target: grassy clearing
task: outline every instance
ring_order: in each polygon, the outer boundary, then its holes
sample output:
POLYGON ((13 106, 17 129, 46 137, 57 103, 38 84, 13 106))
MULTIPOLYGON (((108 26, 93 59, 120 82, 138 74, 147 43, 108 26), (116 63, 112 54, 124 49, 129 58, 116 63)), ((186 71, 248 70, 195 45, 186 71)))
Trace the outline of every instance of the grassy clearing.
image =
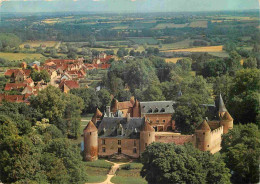
POLYGON ((105 168, 101 168, 88 166, 86 164, 86 171, 88 175, 88 179, 87 183, 97 183, 105 181, 105 180, 107 176, 107 172, 108 174, 109 169, 105 168))
POLYGON ((185 24, 181 24, 167 23, 163 23, 156 25, 156 27, 152 29, 158 29, 173 28, 182 28, 187 27, 188 24, 187 23, 185 24))
POLYGON ((114 30, 127 29, 128 29, 129 26, 127 26, 129 25, 125 26, 121 25, 123 26, 118 26, 111 28, 114 30))
POLYGON ((161 52, 162 51, 166 51, 176 49, 189 48, 190 46, 190 42, 191 44, 192 40, 188 39, 178 42, 169 44, 163 44, 161 49, 160 47, 161 52))
POLYGON ((178 60, 183 59, 183 57, 178 57, 180 58, 165 58, 165 61, 168 63, 177 63, 178 60))
POLYGON ((208 21, 193 21, 195 22, 191 22, 189 26, 189 27, 196 28, 207 28, 208 24, 208 21))
POLYGON ((110 163, 105 161, 106 160, 100 159, 97 160, 92 162, 86 162, 86 165, 91 167, 100 168, 105 168, 110 169, 113 164, 110 163))
POLYGON ((229 54, 223 51, 224 52, 209 52, 207 53, 213 56, 220 57, 220 58, 229 57, 229 54))
MULTIPOLYGON (((191 48, 183 49, 179 49, 167 50, 167 52, 223 52, 223 46, 209 46, 207 47, 199 47, 191 48)), ((166 51, 161 51, 164 52, 166 51)))
POLYGON ((119 167, 121 168, 117 171, 115 178, 114 176, 111 181, 112 182, 116 184, 147 184, 147 181, 143 178, 140 176, 140 172, 143 165, 141 163, 137 162, 132 162, 134 163, 125 164, 119 167), (128 170, 124 169, 122 169, 126 167, 128 168, 128 170), (131 167, 128 167, 129 166, 131 167))
POLYGON ((29 42, 25 42, 20 45, 21 48, 24 48, 24 45, 30 45, 32 47, 39 47, 41 45, 45 45, 47 47, 53 47, 57 44, 59 43, 56 41, 27 41, 29 42))
POLYGON ((24 53, 6 53, 0 52, 0 58, 3 58, 10 61, 17 60, 32 59, 38 59, 43 58, 45 57, 41 54, 24 53))
POLYGON ((138 45, 145 44, 154 45, 158 43, 158 40, 154 39, 156 38, 148 37, 136 38, 132 37, 134 38, 128 38, 128 39, 136 44, 140 44, 138 45))

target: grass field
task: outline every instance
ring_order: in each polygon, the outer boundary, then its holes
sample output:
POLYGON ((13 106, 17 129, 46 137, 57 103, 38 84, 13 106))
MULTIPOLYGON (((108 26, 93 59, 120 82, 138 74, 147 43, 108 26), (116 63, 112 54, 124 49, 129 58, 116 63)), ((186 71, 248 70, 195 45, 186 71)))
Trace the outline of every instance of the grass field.
POLYGON ((129 170, 122 169, 125 165, 120 166, 120 169, 117 171, 116 176, 113 177, 111 181, 112 182, 116 184, 147 184, 147 181, 143 178, 140 176, 140 172, 143 164, 135 162, 134 163, 126 164, 131 166, 129 170))
POLYGON ((46 47, 53 47, 57 44, 59 43, 56 41, 27 41, 29 42, 25 42, 20 45, 21 48, 24 48, 24 45, 30 45, 32 47, 39 47, 41 45, 46 45, 46 47))
POLYGON ((129 26, 128 25, 126 26, 121 25, 123 26, 118 26, 111 28, 114 30, 127 29, 129 26))
POLYGON ((181 24, 167 23, 161 23, 157 25, 156 26, 156 27, 152 29, 158 29, 173 28, 183 28, 187 26, 189 24, 181 24))
POLYGON ((0 52, 0 58, 2 58, 6 59, 10 61, 17 60, 31 59, 35 59, 44 58, 44 56, 40 54, 23 53, 4 53, 0 52))
POLYGON ((178 57, 180 58, 165 58, 165 61, 168 63, 177 63, 178 60, 183 59, 183 57, 178 57))
MULTIPOLYGON (((169 52, 223 52, 223 46, 209 46, 205 47, 199 47, 191 48, 183 49, 179 49, 167 50, 168 53, 169 52)), ((167 51, 162 51, 162 52, 166 52, 167 51)))
POLYGON ((163 44, 161 49, 160 47, 160 51, 166 51, 176 49, 189 48, 190 46, 190 42, 191 44, 192 40, 188 39, 178 42, 169 44, 163 44))
POLYGON ((144 37, 140 38, 142 37, 138 38, 133 38, 135 37, 131 38, 128 38, 128 39, 136 44, 140 44, 139 45, 143 44, 147 43, 145 44, 153 45, 158 43, 158 40, 155 39, 151 37, 144 37))
POLYGON ((220 58, 229 57, 229 54, 227 52, 223 51, 224 52, 209 52, 207 53, 213 56, 220 57, 220 58))
POLYGON ((191 22, 189 26, 189 27, 196 28, 207 28, 208 24, 207 26, 208 22, 206 21, 193 21, 195 22, 191 22))

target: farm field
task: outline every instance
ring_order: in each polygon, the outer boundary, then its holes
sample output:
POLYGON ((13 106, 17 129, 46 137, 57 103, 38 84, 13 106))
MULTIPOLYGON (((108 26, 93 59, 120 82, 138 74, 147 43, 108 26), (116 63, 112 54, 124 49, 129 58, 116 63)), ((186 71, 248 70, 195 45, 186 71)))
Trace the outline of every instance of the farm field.
POLYGON ((207 26, 208 22, 206 21, 195 21, 190 23, 189 27, 196 28, 196 27, 199 28, 207 28, 208 24, 207 26))
POLYGON ((115 27, 111 28, 114 30, 126 29, 130 26, 117 26, 115 27))
MULTIPOLYGON (((223 46, 208 46, 206 47, 197 47, 193 48, 181 49, 167 50, 168 53, 169 52, 223 52, 223 46)), ((162 51, 162 52, 166 52, 167 51, 162 51)))
POLYGON ((183 57, 180 57, 176 58, 167 58, 164 60, 168 63, 177 63, 178 60, 183 59, 183 57))
POLYGON ((10 61, 17 60, 23 60, 28 58, 29 59, 38 59, 43 58, 45 57, 41 54, 23 53, 6 53, 0 52, 0 58, 3 58, 10 61))
POLYGON ((54 41, 27 41, 29 42, 25 42, 20 45, 20 48, 24 48, 24 45, 30 45, 32 47, 39 47, 41 45, 45 45, 47 47, 53 47, 60 42, 54 41))
POLYGON ((163 44, 161 49, 160 47, 160 51, 167 51, 175 49, 179 49, 188 48, 190 47, 190 43, 192 43, 192 40, 188 39, 178 42, 169 44, 163 44))
POLYGON ((188 24, 187 23, 185 24, 181 24, 167 23, 162 23, 158 24, 155 28, 152 29, 158 29, 173 28, 182 28, 187 27, 188 24))
POLYGON ((154 38, 150 37, 141 37, 137 38, 133 37, 132 38, 128 38, 128 39, 136 44, 140 44, 138 45, 145 44, 154 45, 158 43, 158 40, 154 38))

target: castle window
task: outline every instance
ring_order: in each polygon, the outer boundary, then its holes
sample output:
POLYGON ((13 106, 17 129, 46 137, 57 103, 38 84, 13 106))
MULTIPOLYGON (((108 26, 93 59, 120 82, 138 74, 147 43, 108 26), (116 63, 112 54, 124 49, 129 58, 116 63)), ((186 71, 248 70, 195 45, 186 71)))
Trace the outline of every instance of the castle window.
POLYGON ((202 134, 205 135, 205 133, 202 134))
POLYGON ((159 120, 156 120, 156 123, 159 123, 159 120))
POLYGON ((147 143, 145 143, 145 147, 147 147, 147 143))
POLYGON ((121 140, 118 140, 118 145, 121 145, 121 140))
POLYGON ((136 146, 136 140, 134 140, 134 146, 136 146))
POLYGON ((133 153, 137 153, 137 149, 135 147, 133 150, 133 153))
POLYGON ((102 145, 103 145, 107 144, 105 143, 105 139, 102 139, 102 145))
POLYGON ((163 120, 163 123, 167 122, 165 121, 167 120, 163 120))
POLYGON ((209 148, 209 145, 208 146, 209 148))
POLYGON ((90 136, 91 134, 93 132, 90 132, 90 136))
POLYGON ((104 147, 102 147, 102 152, 105 153, 106 152, 106 148, 104 147))
POLYGON ((149 132, 149 136, 150 138, 150 134, 149 132))

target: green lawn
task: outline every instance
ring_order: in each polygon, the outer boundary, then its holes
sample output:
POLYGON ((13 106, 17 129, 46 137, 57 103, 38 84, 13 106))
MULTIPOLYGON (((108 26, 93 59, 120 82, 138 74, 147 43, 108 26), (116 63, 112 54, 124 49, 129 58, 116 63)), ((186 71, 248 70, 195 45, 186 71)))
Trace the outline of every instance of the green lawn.
POLYGON ((121 165, 119 170, 117 171, 116 176, 115 176, 111 179, 111 183, 112 182, 116 184, 147 184, 147 181, 143 178, 140 176, 140 172, 143 165, 139 162, 132 162, 132 163, 121 165), (129 164, 131 169, 127 170, 123 168, 128 168, 129 164))
POLYGON ((105 160, 99 159, 99 160, 92 162, 86 162, 86 171, 88 174, 88 179, 87 183, 96 183, 105 181, 105 180, 110 169, 113 164, 106 162, 105 160))

